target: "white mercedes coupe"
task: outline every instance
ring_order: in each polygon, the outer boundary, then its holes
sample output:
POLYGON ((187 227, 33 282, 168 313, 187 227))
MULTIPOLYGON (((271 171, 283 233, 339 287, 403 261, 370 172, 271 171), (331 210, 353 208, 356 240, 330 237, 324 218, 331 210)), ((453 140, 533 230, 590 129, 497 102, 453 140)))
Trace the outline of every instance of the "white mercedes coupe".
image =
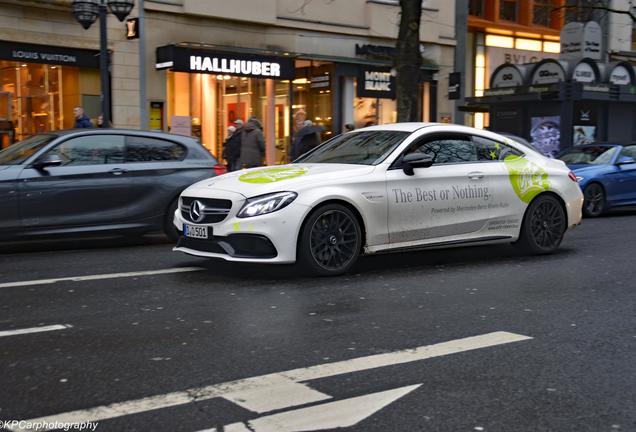
POLYGON ((581 223, 583 197, 575 176, 561 161, 549 159, 521 144, 498 134, 462 126, 426 123, 401 123, 369 127, 337 136, 288 165, 257 168, 233 172, 196 183, 182 193, 173 221, 181 235, 175 250, 198 256, 253 263, 300 263, 314 274, 334 275, 349 271, 360 255, 415 249, 512 242, 531 254, 551 253, 559 247, 565 232, 581 223))

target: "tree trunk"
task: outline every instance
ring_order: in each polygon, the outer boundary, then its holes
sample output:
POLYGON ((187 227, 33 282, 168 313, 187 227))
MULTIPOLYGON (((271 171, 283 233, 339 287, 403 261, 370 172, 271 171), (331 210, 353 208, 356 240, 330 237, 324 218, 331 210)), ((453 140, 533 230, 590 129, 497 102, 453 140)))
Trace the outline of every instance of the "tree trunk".
POLYGON ((397 122, 404 122, 421 121, 421 116, 419 112, 419 72, 422 61, 421 59, 419 37, 420 32, 421 6, 422 0, 400 0, 401 15, 397 47, 396 69, 397 73, 396 81, 397 105, 397 122))

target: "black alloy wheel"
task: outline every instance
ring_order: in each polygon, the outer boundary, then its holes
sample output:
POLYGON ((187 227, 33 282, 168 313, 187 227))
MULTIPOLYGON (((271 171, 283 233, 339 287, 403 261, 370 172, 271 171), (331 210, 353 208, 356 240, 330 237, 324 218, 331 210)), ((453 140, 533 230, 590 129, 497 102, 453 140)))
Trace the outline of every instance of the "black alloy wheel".
POLYGON ((345 206, 338 204, 329 204, 319 208, 309 216, 304 225, 301 233, 298 251, 300 263, 313 273, 326 276, 342 274, 349 270, 355 263, 360 253, 361 245, 361 230, 355 215, 345 206))
POLYGON ((585 188, 584 193, 584 198, 583 211, 585 216, 592 217, 597 217, 601 215, 605 209, 605 193, 603 188, 600 184, 596 183, 591 183, 585 188))
POLYGON ((532 202, 526 211, 524 218, 518 243, 521 248, 527 252, 534 254, 544 254, 554 252, 559 246, 563 238, 567 225, 566 214, 560 203, 554 196, 548 195, 541 195, 532 202))

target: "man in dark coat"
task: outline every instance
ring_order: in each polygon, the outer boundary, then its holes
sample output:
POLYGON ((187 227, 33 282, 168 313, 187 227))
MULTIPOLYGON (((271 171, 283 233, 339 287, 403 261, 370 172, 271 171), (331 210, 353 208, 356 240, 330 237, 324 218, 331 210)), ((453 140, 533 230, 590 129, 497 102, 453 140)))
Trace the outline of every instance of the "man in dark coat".
POLYGON ((320 126, 314 126, 311 120, 306 120, 303 127, 297 132, 292 149, 292 160, 296 159, 316 147, 320 145, 320 139, 319 132, 325 129, 320 126))
POLYGON ((264 136, 262 130, 262 126, 259 120, 255 117, 251 117, 242 129, 241 136, 241 146, 239 162, 239 168, 248 168, 257 167, 263 165, 263 161, 265 154, 265 145, 264 136))
POLYGON ((85 114, 83 108, 78 106, 73 109, 75 120, 74 128, 92 128, 93 126, 89 118, 85 114))
POLYGON ((241 128, 237 128, 234 126, 228 126, 228 137, 223 144, 223 152, 222 156, 227 162, 227 168, 228 172, 234 171, 240 168, 238 165, 238 161, 240 157, 241 145, 241 128))

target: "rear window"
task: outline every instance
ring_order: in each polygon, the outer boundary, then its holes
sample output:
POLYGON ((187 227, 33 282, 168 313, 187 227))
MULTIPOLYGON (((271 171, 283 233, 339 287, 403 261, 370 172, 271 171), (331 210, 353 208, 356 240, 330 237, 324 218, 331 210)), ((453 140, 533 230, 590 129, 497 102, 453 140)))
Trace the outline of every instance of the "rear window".
POLYGON ((180 144, 173 142, 155 138, 136 136, 126 136, 126 156, 125 161, 130 163, 141 162, 152 162, 181 161, 186 157, 187 151, 185 147, 180 144))
POLYGON ((610 146, 594 146, 590 147, 583 147, 577 148, 575 147, 567 150, 557 157, 559 159, 568 164, 605 164, 610 163, 613 157, 618 150, 618 147, 610 146))

